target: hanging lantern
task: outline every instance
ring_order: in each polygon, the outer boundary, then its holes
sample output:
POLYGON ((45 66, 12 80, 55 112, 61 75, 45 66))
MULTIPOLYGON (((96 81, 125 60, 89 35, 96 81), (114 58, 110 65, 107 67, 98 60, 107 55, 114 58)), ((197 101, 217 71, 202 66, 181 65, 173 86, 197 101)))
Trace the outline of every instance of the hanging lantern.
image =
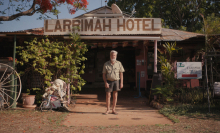
POLYGON ((106 42, 102 44, 105 49, 107 45, 107 42, 106 42))
POLYGON ((112 48, 116 48, 118 43, 119 42, 113 42, 112 44, 112 48))
POLYGON ((97 48, 97 43, 93 43, 93 46, 90 47, 92 48, 90 49, 97 48))
POLYGON ((139 46, 138 45, 138 41, 133 41, 133 47, 139 46))
POLYGON ((122 45, 122 47, 126 47, 128 45, 128 41, 124 41, 122 45))

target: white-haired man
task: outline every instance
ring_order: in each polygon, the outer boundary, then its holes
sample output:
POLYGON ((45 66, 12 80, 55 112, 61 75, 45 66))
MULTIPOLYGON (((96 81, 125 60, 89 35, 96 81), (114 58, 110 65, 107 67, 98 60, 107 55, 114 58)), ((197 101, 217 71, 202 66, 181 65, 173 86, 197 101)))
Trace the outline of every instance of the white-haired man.
POLYGON ((114 50, 113 49, 110 53, 110 61, 108 61, 104 64, 102 74, 103 72, 103 78, 105 85, 106 97, 106 101, 107 111, 103 114, 108 114, 110 110, 110 104, 111 92, 113 92, 113 100, 112 113, 114 114, 118 114, 115 110, 117 101, 118 91, 120 91, 123 87, 123 75, 124 69, 121 63, 121 62, 116 60, 118 52, 114 50), (119 82, 120 79, 120 84, 119 82))

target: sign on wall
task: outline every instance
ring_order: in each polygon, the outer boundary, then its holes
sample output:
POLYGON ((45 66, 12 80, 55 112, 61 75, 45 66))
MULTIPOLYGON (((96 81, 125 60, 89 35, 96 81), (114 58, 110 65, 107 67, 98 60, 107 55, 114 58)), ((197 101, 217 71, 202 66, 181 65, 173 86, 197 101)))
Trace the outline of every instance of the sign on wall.
POLYGON ((79 33, 80 34, 92 35, 97 34, 95 35, 102 34, 100 35, 106 34, 104 35, 113 34, 161 34, 161 19, 159 18, 96 18, 92 19, 62 19, 44 20, 44 35, 68 35, 72 32, 74 31, 79 33), (79 27, 79 29, 73 28, 71 27, 79 27))
POLYGON ((202 63, 200 62, 177 62, 177 79, 202 79, 202 63))

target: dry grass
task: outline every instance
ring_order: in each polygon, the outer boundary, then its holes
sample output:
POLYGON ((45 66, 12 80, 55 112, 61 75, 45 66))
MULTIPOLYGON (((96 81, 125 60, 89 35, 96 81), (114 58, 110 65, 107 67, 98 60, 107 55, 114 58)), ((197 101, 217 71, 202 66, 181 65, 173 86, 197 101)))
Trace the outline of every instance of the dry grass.
MULTIPOLYGON (((67 127, 62 124, 62 120, 63 122, 67 116, 68 118, 68 113, 60 112, 42 112, 31 110, 6 110, 0 111, 0 132, 10 133, 13 132, 46 132, 85 132, 93 132, 97 133, 106 132, 110 133, 117 132, 127 133, 132 132, 130 133, 139 132, 137 133, 144 132, 170 133, 181 132, 186 133, 195 132, 219 132, 220 119, 217 119, 217 116, 213 114, 206 115, 201 113, 195 113, 192 116, 192 109, 190 114, 189 116, 185 108, 185 115, 180 113, 174 113, 178 110, 170 110, 173 115, 171 115, 180 121, 172 125, 163 125, 159 124, 153 125, 135 125, 128 127, 119 125, 99 126, 92 127, 84 126, 85 127, 78 126, 74 126, 67 127)), ((184 111, 183 108, 178 108, 184 111)), ((190 110, 187 111, 190 112, 190 110)))

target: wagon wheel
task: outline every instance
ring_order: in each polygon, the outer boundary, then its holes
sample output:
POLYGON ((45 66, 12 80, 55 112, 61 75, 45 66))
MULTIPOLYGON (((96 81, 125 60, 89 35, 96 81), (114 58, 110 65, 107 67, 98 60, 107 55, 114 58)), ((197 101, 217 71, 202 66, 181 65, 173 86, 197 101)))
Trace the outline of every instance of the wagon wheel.
POLYGON ((0 103, 0 109, 1 108, 8 108, 15 104, 19 97, 21 92, 21 82, 19 74, 18 74, 14 68, 6 64, 0 63, 0 102, 2 105, 2 107, 0 103), (17 85, 12 84, 13 82, 17 82, 17 85), (14 79, 12 79, 12 75, 14 75, 14 79))

